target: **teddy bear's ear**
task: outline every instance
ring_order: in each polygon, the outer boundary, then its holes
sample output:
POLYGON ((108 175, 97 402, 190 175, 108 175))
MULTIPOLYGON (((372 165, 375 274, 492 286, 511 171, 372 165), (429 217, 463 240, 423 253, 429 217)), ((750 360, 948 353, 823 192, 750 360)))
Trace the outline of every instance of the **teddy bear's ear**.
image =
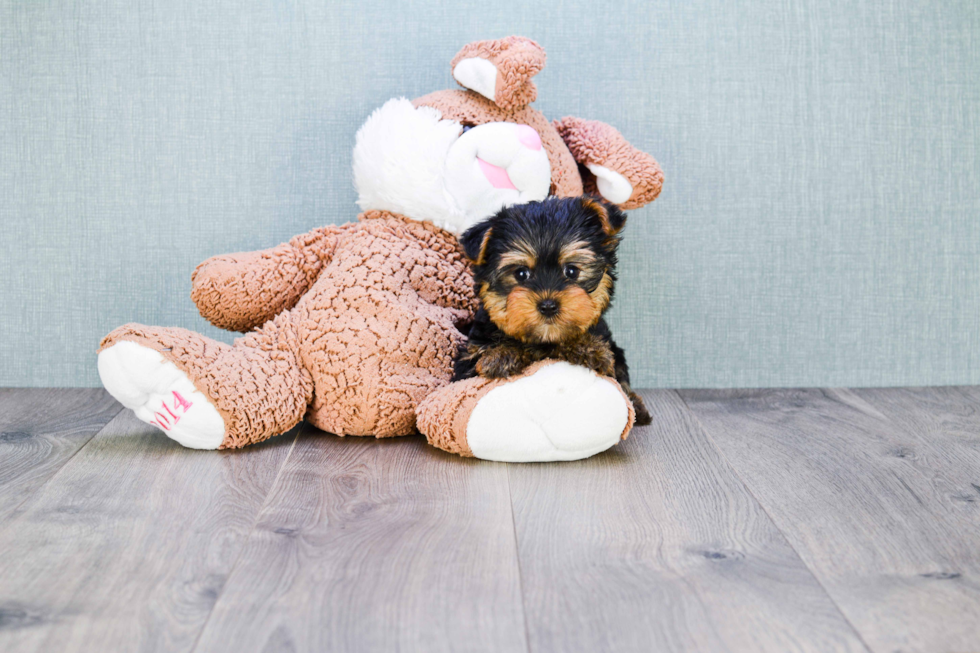
POLYGON ((536 98, 537 90, 531 78, 543 68, 546 58, 545 51, 535 42, 524 37, 512 36, 501 39, 474 42, 463 47, 452 60, 452 74, 459 84, 486 97, 503 109, 516 109, 533 102, 536 98))
POLYGON ((656 199, 661 190, 664 177, 660 166, 652 156, 635 148, 613 127, 603 122, 572 117, 566 117, 553 123, 575 159, 588 173, 583 172, 583 183, 586 192, 597 193, 610 202, 624 209, 632 209, 641 207, 656 199))
POLYGON ((485 220, 466 230, 459 239, 466 256, 474 265, 478 266, 483 265, 486 261, 487 249, 492 233, 492 225, 491 220, 485 220))

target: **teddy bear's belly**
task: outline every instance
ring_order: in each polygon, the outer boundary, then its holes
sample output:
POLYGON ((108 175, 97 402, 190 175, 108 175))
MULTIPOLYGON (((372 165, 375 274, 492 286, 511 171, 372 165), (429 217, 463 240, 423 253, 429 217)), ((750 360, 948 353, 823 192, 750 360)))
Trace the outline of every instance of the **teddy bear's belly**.
POLYGON ((459 312, 427 303, 414 293, 402 294, 376 288, 338 296, 305 298, 296 311, 301 357, 314 382, 314 396, 305 419, 319 429, 340 435, 368 435, 386 437, 415 433, 415 408, 420 401, 450 380, 454 355, 464 336, 454 327, 459 312))

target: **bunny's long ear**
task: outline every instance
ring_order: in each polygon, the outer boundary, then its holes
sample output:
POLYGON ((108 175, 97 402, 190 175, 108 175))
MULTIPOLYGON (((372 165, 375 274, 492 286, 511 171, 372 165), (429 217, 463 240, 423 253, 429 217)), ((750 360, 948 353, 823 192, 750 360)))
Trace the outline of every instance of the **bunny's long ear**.
POLYGON ((486 97, 503 109, 516 109, 533 102, 537 96, 537 88, 530 79, 544 67, 546 56, 542 47, 532 40, 517 36, 510 36, 502 39, 473 42, 463 47, 452 60, 453 75, 459 84, 486 97))
POLYGON ((576 160, 589 174, 583 171, 583 182, 586 192, 598 193, 606 200, 624 209, 632 209, 641 207, 656 199, 661 190, 664 176, 659 164, 652 156, 635 148, 613 127, 600 121, 591 121, 573 117, 566 117, 553 123, 576 160))

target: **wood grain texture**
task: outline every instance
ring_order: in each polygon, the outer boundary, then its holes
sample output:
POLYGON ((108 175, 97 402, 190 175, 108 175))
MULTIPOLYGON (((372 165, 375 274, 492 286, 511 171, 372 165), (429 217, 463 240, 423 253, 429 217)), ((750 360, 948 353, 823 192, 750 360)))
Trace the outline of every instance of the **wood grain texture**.
POLYGON ((505 465, 458 458, 432 448, 416 437, 382 440, 334 437, 315 432, 302 434, 261 514, 244 553, 217 603, 196 651, 525 651, 525 635, 505 465))
POLYGON ((975 651, 980 649, 980 529, 974 483, 980 486, 980 430, 976 391, 936 390, 926 391, 762 390, 758 391, 689 391, 681 393, 707 432, 865 640, 875 651, 975 651))
POLYGON ((128 410, 119 414, 24 505, 23 511, 0 532, 0 651, 185 651, 191 649, 253 525, 256 514, 295 438, 286 435, 242 452, 197 451, 183 448, 141 422, 128 410))
POLYGON ((670 391, 643 392, 655 424, 635 429, 628 440, 608 452, 580 462, 539 465, 513 465, 508 469, 513 497, 530 646, 534 651, 861 651, 867 649, 752 496, 722 460, 678 396, 670 391))
POLYGON ((929 495, 941 501, 934 508, 954 520, 962 519, 964 529, 975 528, 980 516, 980 387, 940 387, 936 388, 909 388, 857 389, 852 391, 884 414, 897 426, 906 443, 893 449, 892 455, 900 459, 934 489, 929 495))
POLYGON ((577 463, 506 465, 461 459, 430 448, 420 439, 341 439, 305 428, 239 452, 200 452, 181 448, 134 418, 120 407, 100 390, 0 390, 0 651, 158 650, 175 651, 375 650, 574 651, 848 651, 980 651, 980 387, 859 390, 659 391, 643 393, 656 421, 610 452, 577 463))
POLYGON ((103 389, 0 389, 0 524, 10 519, 20 504, 45 482, 123 408, 103 389))

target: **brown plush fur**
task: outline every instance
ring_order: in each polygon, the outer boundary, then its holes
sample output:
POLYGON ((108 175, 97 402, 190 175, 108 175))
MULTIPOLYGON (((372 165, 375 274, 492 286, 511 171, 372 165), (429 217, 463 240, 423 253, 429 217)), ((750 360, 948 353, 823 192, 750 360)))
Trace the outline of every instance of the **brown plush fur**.
POLYGON ((566 117, 553 123, 577 162, 583 165, 580 169, 585 193, 598 194, 595 178, 585 166, 589 164, 600 165, 614 170, 628 179, 633 188, 633 192, 626 202, 619 204, 622 209, 632 209, 641 207, 653 201, 659 196, 664 179, 660 166, 650 155, 635 148, 613 127, 600 121, 566 117))
MULTIPOLYGON (((319 274, 277 317, 229 346, 185 329, 125 325, 107 335, 102 348, 127 339, 157 350, 187 374, 225 418, 226 436, 221 448, 240 447, 286 431, 304 418, 320 429, 342 435, 396 436, 414 432, 416 403, 449 381, 454 353, 464 339, 456 326, 469 319, 476 307, 470 272, 456 237, 432 225, 383 212, 369 212, 355 223, 320 231, 306 240, 317 245, 319 274)), ((218 324, 245 326, 261 316, 261 299, 271 286, 304 286, 303 277, 289 273, 300 265, 283 265, 283 261, 306 260, 311 250, 293 249, 289 244, 268 250, 268 255, 217 257, 199 267, 193 281, 201 312, 218 324)))
POLYGON ((582 195, 583 188, 577 162, 556 128, 545 116, 531 106, 526 106, 504 109, 473 91, 443 90, 426 95, 413 101, 414 106, 428 106, 439 110, 444 117, 460 122, 463 126, 476 126, 491 122, 508 122, 527 125, 536 130, 548 155, 552 175, 551 194, 563 197, 582 195))
MULTIPOLYGON (((477 304, 470 273, 455 236, 432 225, 390 213, 374 211, 362 215, 357 223, 315 229, 278 246, 260 251, 217 256, 202 263, 194 273, 192 297, 203 316, 218 327, 250 333, 229 346, 188 330, 128 324, 105 336, 102 348, 127 339, 155 349, 184 372, 217 409, 227 426, 222 448, 240 447, 288 430, 304 416, 317 427, 340 434, 391 436, 412 433, 416 423, 435 445, 467 456, 465 424, 481 393, 506 382, 449 384, 453 356, 463 339, 457 327, 471 320, 477 304), (419 404, 441 387, 446 391, 430 402, 419 404)), ((527 104, 537 95, 530 78, 544 66, 544 51, 528 39, 513 37, 467 45, 453 61, 473 55, 488 59, 499 69, 495 103, 471 91, 445 90, 417 99, 413 104, 438 109, 444 117, 471 126, 499 120, 527 125, 538 132, 552 168, 551 193, 561 197, 578 196, 584 191, 578 163, 594 161, 625 174, 635 190, 627 205, 639 206, 657 193, 663 177, 652 158, 618 140, 614 149, 604 148, 592 139, 618 136, 618 132, 575 129, 573 124, 553 123, 527 104)))
POLYGON ((508 109, 527 105, 537 98, 537 89, 531 78, 544 67, 546 56, 544 49, 535 42, 524 37, 510 36, 502 39, 472 43, 460 50, 450 63, 453 68, 463 59, 477 57, 491 61, 497 70, 497 77, 494 95, 496 104, 503 109, 508 109))

